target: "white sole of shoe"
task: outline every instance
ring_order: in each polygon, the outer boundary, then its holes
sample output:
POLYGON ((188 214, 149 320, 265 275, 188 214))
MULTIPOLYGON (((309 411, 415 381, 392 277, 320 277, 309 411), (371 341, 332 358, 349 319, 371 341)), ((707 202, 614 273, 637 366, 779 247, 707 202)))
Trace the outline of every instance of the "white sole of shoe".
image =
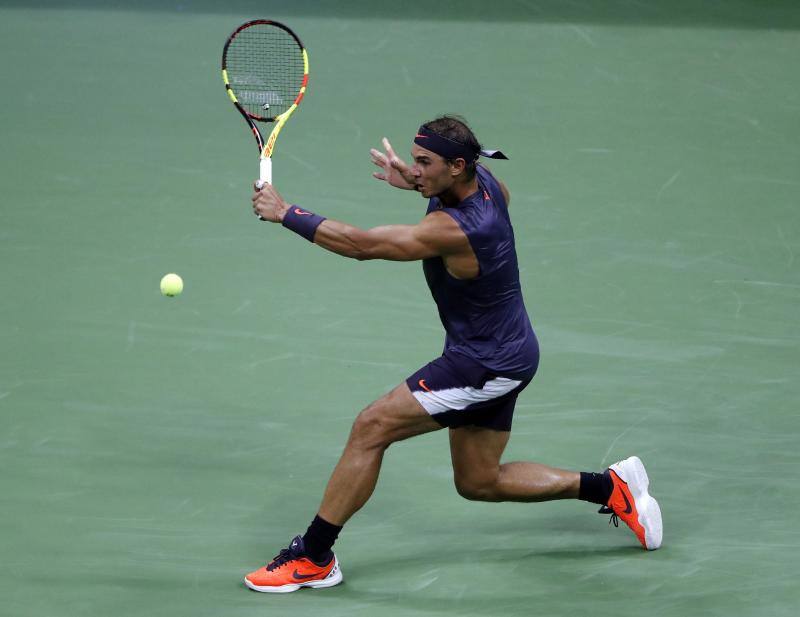
POLYGON ((632 456, 609 467, 626 483, 633 497, 638 514, 638 520, 644 529, 646 546, 647 550, 656 550, 661 546, 663 537, 663 527, 661 511, 658 502, 648 493, 649 479, 643 464, 637 456, 632 456))
POLYGON ((342 582, 343 577, 338 560, 334 555, 335 562, 333 568, 326 578, 323 579, 294 584, 289 584, 281 586, 259 586, 252 583, 245 577, 244 582, 247 587, 255 591, 265 593, 287 593, 297 591, 302 587, 317 588, 325 588, 334 586, 342 582))

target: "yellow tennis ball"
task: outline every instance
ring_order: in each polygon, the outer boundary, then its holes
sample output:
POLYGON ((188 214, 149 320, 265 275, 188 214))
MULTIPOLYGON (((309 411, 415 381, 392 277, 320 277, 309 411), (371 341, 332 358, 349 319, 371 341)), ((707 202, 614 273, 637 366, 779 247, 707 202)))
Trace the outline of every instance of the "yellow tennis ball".
POLYGON ((161 279, 160 286, 161 293, 166 296, 171 297, 179 295, 183 289, 183 281, 181 277, 174 273, 167 274, 161 279))

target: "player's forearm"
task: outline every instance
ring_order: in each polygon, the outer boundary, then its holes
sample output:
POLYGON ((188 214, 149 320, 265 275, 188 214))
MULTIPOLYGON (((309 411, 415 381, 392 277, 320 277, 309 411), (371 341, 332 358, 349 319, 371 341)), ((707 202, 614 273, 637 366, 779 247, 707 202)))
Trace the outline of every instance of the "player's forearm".
POLYGON ((369 258, 369 241, 367 232, 359 228, 335 220, 327 219, 318 226, 313 239, 314 243, 327 250, 346 257, 362 260, 369 258))
POLYGON ((415 226, 399 225, 380 226, 366 230, 341 222, 328 219, 296 206, 290 206, 281 218, 282 225, 312 242, 329 251, 347 257, 360 260, 379 259, 398 261, 406 261, 428 257, 437 254, 426 244, 414 239, 415 226))
POLYGON ((287 206, 276 213, 276 222, 280 221, 282 225, 325 249, 340 255, 361 260, 369 258, 367 250, 371 243, 369 233, 356 227, 335 220, 331 220, 295 205, 287 206))

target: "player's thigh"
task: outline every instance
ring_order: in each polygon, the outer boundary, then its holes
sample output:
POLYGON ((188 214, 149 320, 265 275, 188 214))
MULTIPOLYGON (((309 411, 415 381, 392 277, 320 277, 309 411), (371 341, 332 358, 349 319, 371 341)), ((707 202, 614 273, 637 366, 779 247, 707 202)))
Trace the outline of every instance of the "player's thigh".
POLYGON ((488 428, 470 426, 449 429, 451 457, 454 474, 454 479, 457 485, 482 486, 493 484, 496 480, 499 472, 500 460, 510 437, 510 431, 500 431, 488 428))
POLYGON ((359 415, 354 425, 354 435, 366 436, 380 441, 389 443, 441 429, 441 424, 435 421, 411 393, 406 383, 404 382, 365 408, 359 415))

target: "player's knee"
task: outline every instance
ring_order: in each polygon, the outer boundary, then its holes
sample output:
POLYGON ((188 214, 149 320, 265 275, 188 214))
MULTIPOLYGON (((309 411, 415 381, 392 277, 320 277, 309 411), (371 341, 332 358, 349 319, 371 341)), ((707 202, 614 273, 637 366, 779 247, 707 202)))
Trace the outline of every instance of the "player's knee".
POLYGON ((385 449, 392 443, 388 422, 382 416, 379 409, 375 405, 370 405, 357 416, 354 422, 351 433, 351 441, 357 446, 368 449, 380 448, 385 449))
POLYGON ((454 481, 456 489, 459 495, 467 500, 478 501, 497 501, 495 487, 495 482, 485 479, 473 478, 469 477, 455 476, 454 481))

